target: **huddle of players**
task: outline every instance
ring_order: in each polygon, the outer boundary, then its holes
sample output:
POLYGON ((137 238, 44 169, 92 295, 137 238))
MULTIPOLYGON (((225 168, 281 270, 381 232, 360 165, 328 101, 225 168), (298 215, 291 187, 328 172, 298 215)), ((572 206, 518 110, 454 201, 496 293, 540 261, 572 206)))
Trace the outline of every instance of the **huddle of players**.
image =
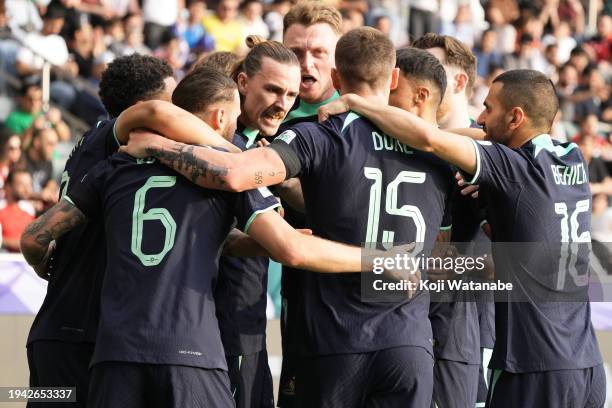
MULTIPOLYGON (((100 124, 81 140, 67 164, 65 199, 24 234, 24 254, 43 273, 48 242, 62 234, 53 257, 49 292, 27 342, 32 386, 76 384, 80 402, 87 400, 87 367, 93 354, 89 399, 92 406, 232 406, 232 394, 238 406, 272 406, 271 381, 265 350, 265 257, 221 258, 218 277, 214 261, 233 220, 283 263, 326 272, 360 270, 359 257, 348 248, 296 234, 267 211, 278 205, 266 189, 234 195, 198 189, 187 180, 212 189, 242 191, 278 184, 291 206, 305 210, 308 227, 318 236, 356 246, 364 242, 422 242, 426 252, 449 223, 444 216, 452 195, 453 175, 448 162, 481 179, 484 193, 497 168, 487 145, 469 145, 467 154, 480 168, 428 145, 418 151, 418 130, 469 126, 466 97, 475 62, 469 51, 454 39, 429 35, 416 42, 440 58, 416 49, 396 50, 382 34, 370 29, 354 30, 339 39, 340 17, 335 10, 317 4, 297 5, 286 17, 284 47, 276 43, 256 44, 234 74, 235 83, 213 70, 200 67, 182 81, 172 95, 172 102, 196 115, 201 123, 168 103, 148 102, 129 107, 139 100, 163 99, 169 76, 162 65, 138 56, 128 63, 155 64, 158 79, 142 78, 151 89, 131 98, 113 87, 103 101, 116 119, 100 124), (336 88, 344 95, 354 93, 383 110, 379 112, 361 100, 342 96, 341 106, 358 100, 352 110, 316 125, 317 108, 337 98, 336 88), (174 142, 146 133, 133 134, 126 149, 140 160, 119 153, 109 158, 133 128, 146 127, 178 141, 174 142), (211 128, 246 152, 237 154, 190 146, 194 142, 231 149, 211 128), (384 109, 388 103, 421 117, 426 125, 392 111, 393 121, 384 109), (384 131, 407 145, 373 143, 372 134, 384 131), (259 135, 270 138, 280 131, 280 135, 268 148, 252 149, 259 135), (70 367, 72 376, 64 379, 58 367, 70 367), (97 322, 99 299, 93 293, 102 292, 101 319, 97 322), (182 178, 154 162, 160 162, 187 177, 182 178), (437 122, 454 115, 455 123, 437 122), (334 51, 337 70, 332 71, 334 51)), ((478 316, 491 316, 479 303, 459 303, 431 309, 427 292, 393 304, 361 303, 359 274, 316 274, 285 269, 283 276, 283 362, 279 406, 329 407, 386 406, 484 406, 486 397, 477 391, 482 348, 492 347, 479 333, 478 316)), ((588 317, 588 304, 572 311, 579 333, 569 340, 550 329, 543 334, 584 353, 570 363, 571 353, 542 351, 539 343, 531 353, 542 353, 536 368, 522 365, 527 340, 502 345, 494 362, 496 387, 489 397, 490 406, 564 406, 582 390, 584 401, 596 401, 601 392, 601 362, 588 317), (555 395, 554 389, 571 380, 579 384, 569 396, 555 395), (526 383, 540 385, 532 394, 521 391, 526 383), (550 370, 563 370, 561 374, 537 375, 550 370)), ((228 253, 263 253, 252 241, 235 232, 224 249, 228 253)), ((493 235, 510 242, 501 222, 493 235)), ((497 327, 498 338, 510 339, 509 327, 497 327)), ((492 125, 483 114, 489 138, 492 125)), ((526 307, 537 319, 540 309, 526 307)), ((553 312, 564 319, 562 306, 553 312)), ((125 67, 114 74, 131 74, 125 67)), ((497 135, 508 133, 498 125, 497 135)))

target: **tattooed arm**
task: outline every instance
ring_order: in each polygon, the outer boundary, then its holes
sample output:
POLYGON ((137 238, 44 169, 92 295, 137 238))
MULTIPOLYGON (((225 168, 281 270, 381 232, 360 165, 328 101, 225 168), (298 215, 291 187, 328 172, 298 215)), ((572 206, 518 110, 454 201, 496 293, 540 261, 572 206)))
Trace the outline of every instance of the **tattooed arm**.
POLYGON ((154 157, 167 166, 173 169, 200 186, 208 188, 231 191, 243 191, 277 184, 285 180, 285 165, 277 153, 272 148, 258 148, 239 153, 228 153, 204 147, 188 145, 166 139, 158 135, 146 132, 132 132, 130 136, 129 143, 119 149, 137 158, 154 157))
POLYGON ((115 132, 118 139, 121 143, 126 143, 132 130, 139 128, 147 128, 173 140, 190 144, 196 144, 220 147, 232 152, 241 152, 238 148, 230 142, 226 140, 201 119, 171 103, 159 100, 151 100, 135 104, 121 113, 115 124, 115 132))
POLYGON ((53 249, 52 241, 58 238, 86 220, 84 214, 75 206, 68 201, 63 199, 37 219, 31 223, 24 231, 20 240, 21 250, 26 260, 34 269, 38 276, 44 279, 48 279, 47 267, 47 263, 49 256, 53 249))

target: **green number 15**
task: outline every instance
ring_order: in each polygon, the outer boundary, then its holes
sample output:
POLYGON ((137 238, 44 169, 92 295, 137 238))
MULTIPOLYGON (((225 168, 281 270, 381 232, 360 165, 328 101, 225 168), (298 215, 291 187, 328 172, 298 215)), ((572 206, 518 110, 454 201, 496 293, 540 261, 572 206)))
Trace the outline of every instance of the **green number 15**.
POLYGON ((166 208, 151 208, 147 211, 143 212, 145 205, 145 197, 149 189, 156 188, 169 188, 174 186, 176 182, 176 176, 151 176, 144 185, 136 193, 134 203, 132 227, 131 250, 138 258, 144 266, 154 266, 159 264, 167 253, 173 246, 175 241, 176 227, 176 222, 166 208), (142 240, 143 236, 144 222, 154 220, 161 222, 165 230, 165 236, 163 249, 159 253, 153 254, 144 254, 142 250, 142 240))

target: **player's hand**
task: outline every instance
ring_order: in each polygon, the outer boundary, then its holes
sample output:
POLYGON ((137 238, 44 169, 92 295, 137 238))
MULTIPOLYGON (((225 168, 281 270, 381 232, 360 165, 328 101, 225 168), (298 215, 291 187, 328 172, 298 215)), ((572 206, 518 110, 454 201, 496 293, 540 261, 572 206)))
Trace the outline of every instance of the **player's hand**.
POLYGON ((462 173, 457 172, 455 176, 457 183, 461 188, 461 194, 465 196, 469 195, 473 198, 478 198, 479 194, 479 185, 468 185, 465 181, 464 177, 460 174, 462 173))
POLYGON ((259 147, 265 147, 270 145, 270 143, 266 138, 262 138, 255 144, 259 147))
MULTIPOLYGON (((411 283, 407 285, 406 296, 410 300, 418 292, 419 284, 421 280, 421 274, 420 269, 404 268, 405 265, 397 265, 393 268, 384 268, 383 275, 387 278, 399 282, 404 281, 411 283)), ((415 242, 407 244, 395 246, 391 249, 385 252, 384 257, 391 258, 396 258, 397 255, 404 256, 411 256, 416 246, 415 242)))
POLYGON ((151 156, 150 149, 155 143, 158 140, 164 138, 161 136, 147 131, 139 130, 129 132, 129 137, 127 145, 121 146, 119 151, 126 153, 137 158, 146 158, 151 156))
POLYGON ((301 234, 310 236, 313 235, 313 231, 310 229, 305 228, 301 229, 297 229, 295 230, 301 234))
POLYGON ((339 98, 322 106, 318 110, 318 119, 320 123, 326 120, 331 116, 341 114, 346 112, 350 110, 348 95, 344 95, 339 98))
MULTIPOLYGON (((458 256, 459 254, 458 250, 452 245, 448 244, 443 245, 437 244, 429 257, 434 258, 453 258, 458 256)), ((454 279, 456 276, 454 270, 441 268, 442 269, 432 268, 427 269, 428 279, 434 281, 454 279)), ((441 263, 441 266, 445 264, 444 259, 441 263)), ((434 265, 436 264, 434 261, 434 265)))

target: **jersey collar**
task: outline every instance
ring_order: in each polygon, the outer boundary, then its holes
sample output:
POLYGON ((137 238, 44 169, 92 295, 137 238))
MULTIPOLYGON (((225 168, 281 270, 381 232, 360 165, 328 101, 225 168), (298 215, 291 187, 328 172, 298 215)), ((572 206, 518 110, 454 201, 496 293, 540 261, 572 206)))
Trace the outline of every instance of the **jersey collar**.
POLYGON ((562 157, 578 146, 572 142, 565 146, 561 145, 554 145, 551 136, 548 134, 541 134, 531 139, 531 143, 535 146, 534 157, 536 157, 543 149, 557 155, 558 157, 562 157))
POLYGON ((339 92, 335 91, 331 97, 321 102, 313 104, 307 103, 300 99, 298 99, 297 108, 289 112, 285 119, 287 121, 295 118, 299 118, 317 115, 318 108, 340 97, 339 92))
POLYGON ((258 139, 259 130, 247 127, 238 120, 237 129, 237 133, 246 140, 245 145, 247 149, 253 146, 258 139))

